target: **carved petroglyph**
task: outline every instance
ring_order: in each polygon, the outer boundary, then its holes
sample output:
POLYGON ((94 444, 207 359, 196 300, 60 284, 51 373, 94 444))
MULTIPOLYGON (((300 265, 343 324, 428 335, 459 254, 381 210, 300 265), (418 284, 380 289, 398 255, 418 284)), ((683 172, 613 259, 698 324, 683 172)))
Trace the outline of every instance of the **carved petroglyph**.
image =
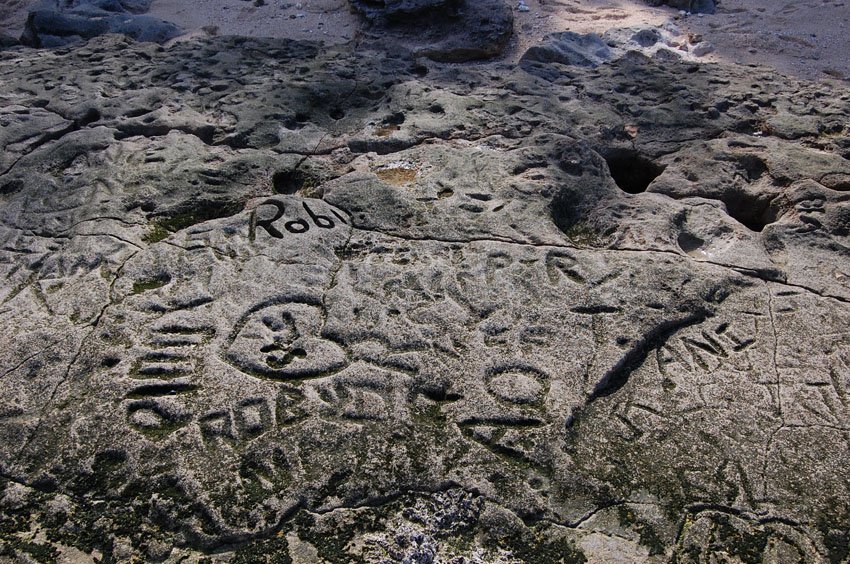
POLYGON ((130 376, 144 379, 149 378, 168 379, 191 375, 199 368, 198 347, 210 341, 216 333, 212 327, 192 327, 181 324, 166 324, 152 330, 149 338, 146 344, 147 348, 139 357, 134 364, 130 376))
POLYGON ((516 366, 508 365, 498 366, 488 371, 486 379, 488 393, 502 402, 523 406, 540 406, 548 391, 548 376, 541 371, 533 367, 517 364, 516 366))
POLYGON ((737 319, 733 325, 728 322, 718 322, 708 327, 702 327, 697 331, 688 331, 664 344, 656 350, 656 359, 659 370, 663 374, 667 373, 669 365, 676 364, 678 369, 683 369, 689 372, 700 371, 714 371, 725 365, 740 370, 747 370, 752 365, 746 359, 746 351, 756 343, 760 325, 768 322, 762 320, 760 314, 737 319))
POLYGON ((298 389, 292 389, 283 387, 279 391, 275 403, 275 418, 279 426, 290 425, 294 424, 310 416, 303 404, 305 398, 303 392, 298 389))
POLYGON ((316 412, 326 419, 362 423, 384 421, 409 422, 410 418, 408 399, 411 389, 411 379, 408 375, 364 362, 356 362, 335 376, 315 383, 309 383, 310 393, 315 399, 316 412))
POLYGON ((552 470, 548 463, 548 457, 537 450, 540 444, 544 444, 553 430, 551 423, 555 418, 547 412, 545 405, 551 378, 543 371, 525 362, 515 361, 504 363, 498 363, 486 369, 483 377, 484 394, 478 396, 472 401, 465 400, 461 416, 456 422, 463 436, 477 443, 498 456, 512 462, 531 466, 540 472, 548 473, 552 470))
MULTIPOLYGON (((135 361, 130 365, 127 373, 129 385, 124 395, 129 402, 126 406, 128 423, 134 428, 154 440, 162 440, 190 422, 193 417, 192 402, 184 397, 197 395, 202 388, 198 376, 204 367, 203 358, 204 347, 215 337, 216 331, 212 326, 190 322, 191 320, 166 314, 152 322, 138 351, 135 361)), ((116 365, 121 362, 121 355, 110 356, 105 366, 116 365)))
POLYGON ((274 413, 266 398, 258 397, 260 398, 250 398, 240 401, 237 406, 235 414, 236 426, 240 437, 244 440, 256 437, 271 429, 274 425, 274 413))
MULTIPOLYGON (((225 371, 228 378, 248 375, 277 382, 321 377, 335 373, 346 365, 346 352, 338 345, 319 336, 325 315, 319 298, 269 298, 254 306, 245 305, 229 286, 216 286, 216 280, 239 280, 243 262, 257 254, 244 245, 248 240, 237 226, 248 225, 255 236, 257 225, 266 243, 277 240, 276 233, 298 235, 312 229, 328 232, 348 224, 345 216, 321 202, 284 197, 266 200, 251 211, 233 217, 206 221, 184 230, 178 245, 157 246, 140 254, 126 269, 125 276, 116 281, 117 294, 122 296, 107 316, 111 328, 100 333, 110 338, 110 351, 103 363, 109 374, 127 376, 124 410, 130 427, 159 442, 182 429, 197 433, 209 446, 228 447, 256 439, 279 426, 292 424, 306 417, 301 390, 257 387, 257 393, 227 402, 210 401, 219 394, 209 387, 209 371, 220 372, 229 365, 239 372, 225 371), (125 337, 135 325, 146 326, 138 340, 125 337), (220 259, 200 266, 209 249, 220 259), (137 342, 129 362, 123 362, 131 341, 137 342), (304 216, 300 219, 284 213, 294 209, 304 216), (234 315, 234 309, 246 311, 241 317, 234 315)), ((303 284, 311 284, 316 278, 314 261, 307 261, 303 284)), ((298 257, 298 250, 282 247, 287 256, 298 257)), ((276 270, 260 273, 267 277, 276 270)), ((297 262, 290 272, 297 272, 297 262)))
POLYGON ((235 439, 236 437, 232 413, 228 410, 216 410, 205 414, 199 418, 198 423, 203 437, 209 441, 213 441, 217 439, 235 439))
POLYGON ((585 278, 580 272, 575 257, 569 252, 565 250, 552 250, 547 253, 545 260, 546 268, 550 283, 557 285, 562 278, 580 284, 585 282, 585 278))
POLYGON ((264 397, 249 397, 235 403, 228 408, 211 410, 197 418, 197 424, 204 439, 213 444, 217 444, 218 439, 226 439, 230 441, 246 442, 251 441, 274 429, 276 425, 275 403, 264 397))
POLYGON ((170 399, 139 399, 126 402, 126 410, 128 423, 137 430, 156 440, 164 438, 186 425, 191 419, 191 414, 183 403, 170 399))
MULTIPOLYGON (((838 345, 832 353, 827 356, 821 370, 817 370, 804 366, 789 367, 780 370, 782 395, 786 424, 800 426, 818 425, 850 431, 850 354, 850 346, 838 345)), ((838 339, 850 339, 850 335, 837 335, 838 339)), ((826 335, 822 341, 833 340, 826 335)))
POLYGON ((339 345, 320 336, 323 320, 322 306, 308 303, 287 302, 256 306, 243 315, 236 323, 236 327, 229 337, 224 353, 225 360, 241 371, 254 376, 284 381, 323 377, 334 373, 345 367, 346 353, 339 345))

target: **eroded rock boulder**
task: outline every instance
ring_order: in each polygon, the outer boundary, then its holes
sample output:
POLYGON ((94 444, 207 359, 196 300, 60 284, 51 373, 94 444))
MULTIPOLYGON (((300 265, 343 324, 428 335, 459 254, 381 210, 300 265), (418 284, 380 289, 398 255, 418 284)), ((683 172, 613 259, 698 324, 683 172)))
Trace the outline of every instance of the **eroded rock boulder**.
POLYGON ((599 36, 595 34, 578 34, 574 32, 559 32, 548 36, 541 45, 531 47, 522 57, 521 63, 539 62, 544 63, 557 63, 565 65, 573 65, 585 67, 595 67, 604 62, 610 61, 614 57, 614 53, 607 43, 599 36))
POLYGON ((1 31, 0 32, 0 49, 3 49, 16 46, 20 44, 19 40, 1 31))
POLYGON ((26 45, 37 47, 56 47, 88 39, 109 33, 123 34, 137 41, 163 43, 179 35, 182 31, 176 25, 149 16, 141 15, 149 9, 150 1, 88 0, 69 3, 57 2, 54 6, 49 3, 40 6, 29 13, 25 29, 21 39, 26 45))
POLYGON ((402 20, 423 14, 443 11, 446 15, 455 13, 462 0, 351 0, 352 7, 371 21, 391 20, 402 20))
POLYGON ((693 13, 698 13, 715 14, 719 0, 647 0, 647 3, 652 6, 667 5, 671 7, 693 13))
POLYGON ((460 62, 492 58, 500 55, 507 45, 513 31, 513 15, 509 6, 501 0, 402 0, 379 2, 352 0, 352 6, 372 25, 366 34, 376 44, 394 44, 436 61, 449 62, 460 62))
POLYGON ((847 457, 850 297, 848 187, 850 183, 850 98, 838 85, 796 83, 769 70, 655 60, 634 52, 591 68, 540 57, 511 65, 429 66, 399 50, 350 52, 303 43, 220 38, 163 49, 112 35, 58 53, 0 52, 0 200, 0 317, 6 330, 0 350, 4 394, 0 395, 0 541, 4 554, 107 559, 256 561, 271 554, 282 559, 452 561, 665 560, 843 561, 850 536, 850 491, 843 466, 847 457))

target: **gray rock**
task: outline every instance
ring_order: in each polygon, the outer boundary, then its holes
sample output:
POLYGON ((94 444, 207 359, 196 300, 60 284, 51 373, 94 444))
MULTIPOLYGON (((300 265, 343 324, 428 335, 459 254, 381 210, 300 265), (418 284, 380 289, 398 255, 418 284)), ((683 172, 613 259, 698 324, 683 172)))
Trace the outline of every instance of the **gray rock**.
POLYGON ((416 54, 439 62, 460 62, 492 58, 501 54, 507 45, 513 31, 513 15, 510 7, 500 0, 401 0, 375 3, 352 0, 352 6, 371 23, 371 30, 366 34, 374 45, 394 45, 390 49, 412 50, 416 54))
POLYGON ((605 41, 599 36, 595 34, 580 34, 573 32, 559 32, 549 35, 541 45, 531 47, 523 56, 520 65, 532 63, 554 63, 587 67, 595 67, 604 62, 610 61, 615 55, 605 41))
POLYGON ((653 6, 664 5, 694 13, 699 13, 714 14, 716 11, 716 7, 720 0, 647 0, 648 4, 653 6))
POLYGON ((119 2, 119 0, 94 0, 82 2, 76 2, 71 5, 60 4, 55 9, 37 9, 30 12, 21 41, 32 47, 58 47, 109 33, 123 34, 138 41, 162 43, 179 35, 182 31, 173 24, 152 17, 136 14, 148 10, 149 2, 119 2))
POLYGON ((845 561, 850 495, 844 468, 847 455, 850 295, 847 250, 850 246, 848 97, 834 85, 798 83, 766 69, 655 60, 633 51, 593 67, 530 54, 520 65, 425 65, 402 51, 333 49, 307 43, 218 38, 168 48, 109 34, 54 53, 15 49, 0 52, 0 317, 6 329, 0 349, 0 542, 3 554, 23 560, 34 552, 62 559, 255 561, 266 556, 304 561, 403 561, 666 560, 845 561))
POLYGON ((637 31, 630 39, 643 47, 649 47, 658 43, 663 39, 661 32, 657 29, 653 28, 648 28, 637 31))
MULTIPOLYGON (((637 57, 644 55, 658 60, 677 61, 684 57, 703 56, 705 52, 686 54, 670 50, 666 47, 673 43, 678 31, 652 27, 612 28, 601 36, 594 34, 579 34, 572 32, 560 32, 547 35, 539 44, 532 47, 524 54, 520 61, 520 66, 535 74, 546 73, 553 73, 551 79, 555 80, 557 75, 564 72, 564 68, 552 65, 576 66, 592 68, 604 63, 621 58, 627 54, 637 57)), ((709 45, 703 42, 702 46, 709 45)))
POLYGON ((1 31, 0 32, 0 49, 4 49, 16 46, 20 44, 19 40, 1 31))
POLYGON ((372 21, 384 20, 402 20, 428 13, 435 13, 454 14, 461 2, 460 0, 381 0, 376 2, 372 0, 351 0, 351 4, 354 9, 372 21))
POLYGON ((705 41, 701 41, 695 45, 691 49, 691 53, 696 57, 702 57, 714 51, 714 46, 709 42, 705 41))

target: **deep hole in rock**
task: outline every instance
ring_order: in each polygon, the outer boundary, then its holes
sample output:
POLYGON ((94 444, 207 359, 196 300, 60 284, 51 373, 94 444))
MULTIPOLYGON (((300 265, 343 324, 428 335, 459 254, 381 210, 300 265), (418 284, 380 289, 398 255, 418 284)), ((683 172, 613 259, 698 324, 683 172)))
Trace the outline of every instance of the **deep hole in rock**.
POLYGON ((138 108, 136 109, 132 109, 126 112, 124 116, 128 118, 135 118, 143 116, 151 111, 149 108, 138 108))
POLYGON ((321 184, 321 179, 307 171, 297 168, 274 172, 272 179, 272 183, 273 191, 277 194, 294 194, 303 189, 307 189, 315 187, 321 184))
POLYGON ((776 222, 779 215, 778 210, 771 206, 771 200, 761 200, 754 196, 742 193, 735 193, 722 198, 729 215, 752 231, 761 232, 767 225, 776 222))
POLYGON ((304 126, 305 120, 299 120, 297 116, 295 117, 288 117, 283 120, 283 125, 286 129, 291 130, 295 130, 302 129, 304 126))
POLYGON ((294 194, 304 186, 307 178, 305 174, 297 169, 274 172, 272 179, 273 189, 276 194, 294 194))
POLYGON ((402 125, 405 121, 405 114, 401 112, 396 112, 388 116, 383 119, 382 123, 386 125, 402 125))
POLYGON ((329 115, 332 119, 337 120, 339 120, 345 117, 345 113, 342 109, 338 108, 334 108, 329 111, 329 115))
POLYGON ((634 194, 645 192, 650 183, 664 171, 665 167, 656 163, 632 150, 617 149, 606 152, 604 156, 612 176, 617 186, 627 193, 634 194))
POLYGON ((120 363, 120 359, 116 357, 111 357, 111 356, 103 359, 101 363, 102 367, 111 368, 116 366, 120 363))
POLYGON ((550 206, 550 210, 552 218, 557 227, 566 234, 576 225, 581 221, 584 215, 584 210, 582 205, 577 201, 576 194, 563 190, 556 193, 551 202, 550 206))

